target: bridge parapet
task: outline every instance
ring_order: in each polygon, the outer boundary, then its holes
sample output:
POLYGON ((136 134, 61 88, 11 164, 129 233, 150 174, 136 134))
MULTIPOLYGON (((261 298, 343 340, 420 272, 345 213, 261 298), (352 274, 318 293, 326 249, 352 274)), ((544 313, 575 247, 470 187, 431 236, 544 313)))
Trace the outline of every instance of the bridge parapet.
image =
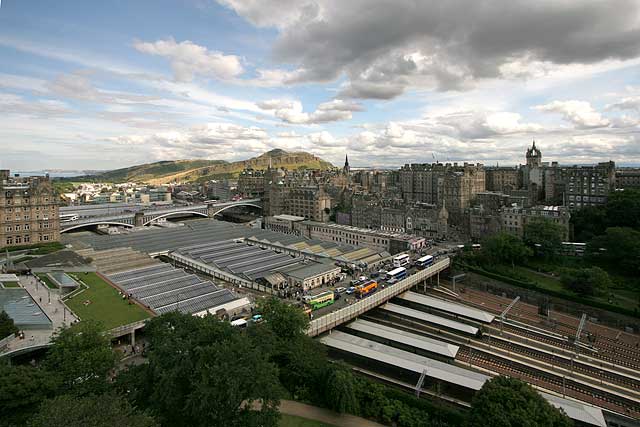
POLYGON ((450 259, 446 258, 439 261, 431 266, 412 275, 384 289, 349 306, 343 308, 334 312, 329 313, 310 322, 307 332, 309 336, 316 336, 350 320, 386 302, 392 298, 408 290, 412 287, 431 277, 438 274, 450 266, 450 259))

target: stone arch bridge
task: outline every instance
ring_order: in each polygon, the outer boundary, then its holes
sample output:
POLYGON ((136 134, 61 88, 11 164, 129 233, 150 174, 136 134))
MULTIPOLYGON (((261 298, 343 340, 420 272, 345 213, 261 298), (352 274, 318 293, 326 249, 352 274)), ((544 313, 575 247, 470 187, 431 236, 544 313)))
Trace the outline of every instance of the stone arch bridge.
POLYGON ((65 222, 61 222, 60 226, 61 232, 67 232, 76 229, 90 226, 105 225, 114 225, 128 227, 137 227, 149 225, 160 219, 175 216, 193 215, 212 218, 224 210, 240 206, 249 206, 262 209, 263 205, 261 199, 247 199, 245 200, 217 203, 207 203, 195 205, 181 206, 173 206, 168 208, 152 209, 128 213, 120 213, 116 215, 81 218, 77 220, 65 222))

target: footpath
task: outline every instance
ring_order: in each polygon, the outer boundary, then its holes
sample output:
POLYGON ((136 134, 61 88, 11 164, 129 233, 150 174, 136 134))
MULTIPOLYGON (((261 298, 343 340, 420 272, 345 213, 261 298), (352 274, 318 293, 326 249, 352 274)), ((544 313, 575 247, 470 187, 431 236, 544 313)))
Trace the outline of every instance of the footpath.
POLYGON ((362 418, 346 414, 339 414, 333 411, 327 409, 288 400, 281 400, 279 409, 281 413, 318 421, 338 427, 385 427, 384 425, 362 418))

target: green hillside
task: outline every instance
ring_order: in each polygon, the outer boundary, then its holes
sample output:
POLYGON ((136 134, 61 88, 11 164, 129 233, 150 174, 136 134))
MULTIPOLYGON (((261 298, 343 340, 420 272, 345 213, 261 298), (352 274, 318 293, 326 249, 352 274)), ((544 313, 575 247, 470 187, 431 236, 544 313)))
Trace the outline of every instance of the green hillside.
POLYGON ((290 170, 303 169, 330 169, 334 165, 309 153, 303 152, 289 152, 279 149, 274 149, 259 156, 246 160, 231 162, 220 160, 188 160, 162 161, 109 171, 94 175, 56 180, 59 190, 63 190, 66 185, 73 186, 72 182, 109 182, 116 183, 130 181, 157 185, 175 182, 199 182, 212 179, 231 178, 237 178, 240 172, 246 168, 265 169, 270 165, 275 168, 282 168, 290 170))
POLYGON ((226 164, 227 162, 220 160, 178 160, 174 161, 163 161, 114 170, 88 177, 92 180, 97 180, 107 182, 123 182, 127 181, 142 182, 159 177, 178 173, 204 167, 226 164))

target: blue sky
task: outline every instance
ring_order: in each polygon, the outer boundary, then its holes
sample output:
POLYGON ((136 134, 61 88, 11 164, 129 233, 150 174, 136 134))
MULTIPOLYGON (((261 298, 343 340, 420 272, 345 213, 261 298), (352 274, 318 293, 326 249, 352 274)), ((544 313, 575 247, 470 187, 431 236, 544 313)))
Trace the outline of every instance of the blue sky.
POLYGON ((273 148, 309 151, 339 165, 347 152, 355 166, 398 166, 408 162, 443 160, 509 164, 521 163, 525 148, 536 138, 546 160, 567 163, 587 163, 612 159, 623 164, 640 164, 640 2, 632 0, 557 3, 552 1, 499 3, 452 0, 442 7, 406 0, 251 0, 59 1, 2 0, 0 16, 0 167, 15 169, 108 169, 159 160, 197 158, 236 160, 254 156, 273 148))

